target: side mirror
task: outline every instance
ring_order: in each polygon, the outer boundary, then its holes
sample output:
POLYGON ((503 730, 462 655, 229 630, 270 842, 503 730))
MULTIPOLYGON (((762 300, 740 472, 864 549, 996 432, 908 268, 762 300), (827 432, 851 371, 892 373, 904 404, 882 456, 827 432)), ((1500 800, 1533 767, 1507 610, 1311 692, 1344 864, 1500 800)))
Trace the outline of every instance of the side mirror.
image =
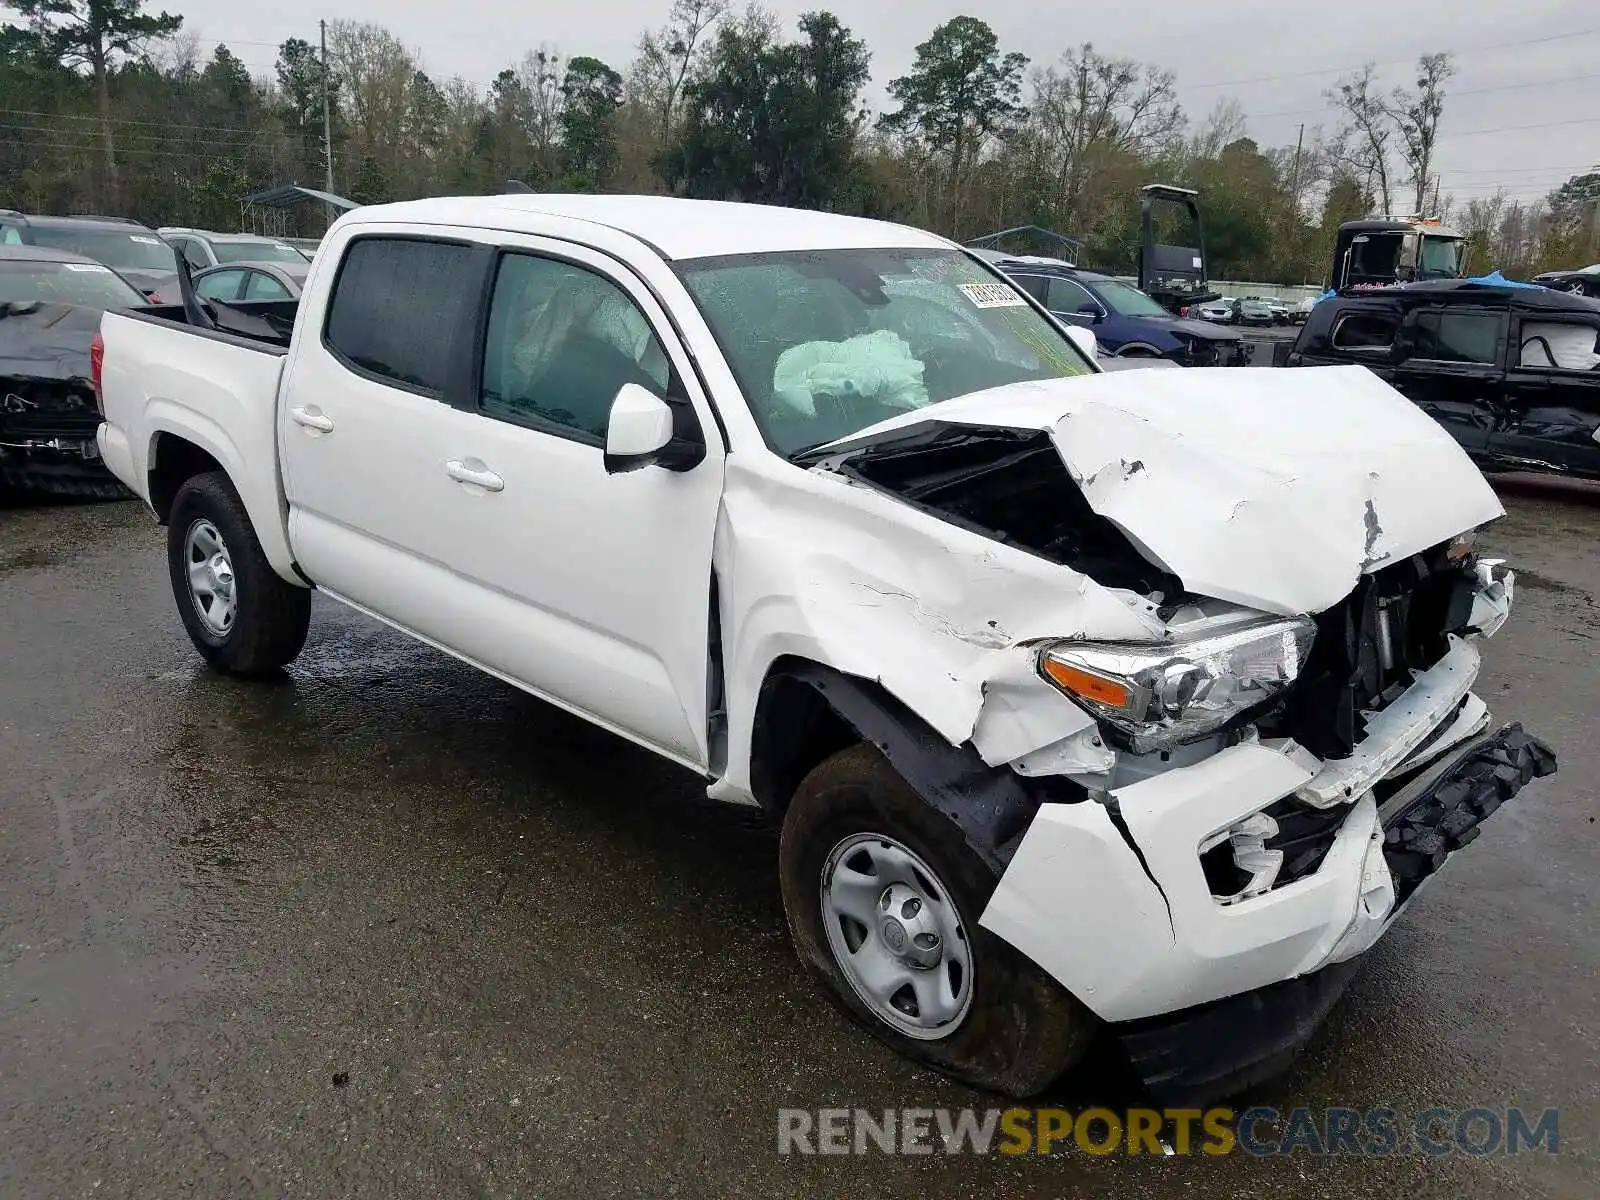
POLYGON ((667 401, 637 384, 629 383, 622 386, 613 402, 608 420, 603 466, 609 474, 624 473, 652 465, 675 471, 687 471, 704 459, 705 449, 692 409, 686 401, 667 401))
POLYGON ((1092 303, 1087 302, 1078 307, 1076 314, 1090 317, 1093 321, 1098 321, 1102 315, 1100 309, 1092 303))
POLYGON ((1097 362, 1098 356, 1098 341, 1092 331, 1081 326, 1067 325, 1065 329, 1066 336, 1071 340, 1081 353, 1092 362, 1097 362))
POLYGON ((1419 246, 1419 238, 1417 234, 1411 233, 1402 237, 1398 263, 1399 271, 1408 272, 1414 271, 1418 264, 1419 246))

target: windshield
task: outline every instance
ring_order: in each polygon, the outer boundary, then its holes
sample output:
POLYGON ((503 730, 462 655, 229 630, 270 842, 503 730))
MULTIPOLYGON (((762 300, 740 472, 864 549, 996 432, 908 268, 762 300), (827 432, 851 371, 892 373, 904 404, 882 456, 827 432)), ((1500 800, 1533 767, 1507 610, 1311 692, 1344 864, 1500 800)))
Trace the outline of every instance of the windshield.
POLYGON ((1168 312, 1146 294, 1134 287, 1116 280, 1096 281, 1090 285, 1093 292, 1115 313, 1128 316, 1170 316, 1168 312))
POLYGON ((783 455, 844 437, 897 414, 970 393, 1017 382, 1088 374, 1092 369, 1055 324, 1031 307, 1018 291, 958 251, 930 249, 859 249, 731 256, 679 263, 679 272, 727 358, 768 441, 783 455))
POLYGON ((1459 275, 1463 242, 1457 239, 1449 239, 1424 235, 1421 239, 1419 273, 1422 278, 1453 278, 1459 275))
POLYGON ((177 268, 174 249, 154 234, 132 234, 118 230, 86 228, 51 228, 34 226, 30 233, 35 244, 74 252, 120 270, 144 270, 176 273, 177 268))
POLYGON ((101 264, 28 261, 0 261, 0 302, 47 301, 105 309, 145 304, 145 296, 101 264))
POLYGON ((304 265, 308 260, 302 253, 290 245, 269 241, 219 241, 211 242, 212 249, 219 263, 227 263, 251 261, 278 262, 304 265))

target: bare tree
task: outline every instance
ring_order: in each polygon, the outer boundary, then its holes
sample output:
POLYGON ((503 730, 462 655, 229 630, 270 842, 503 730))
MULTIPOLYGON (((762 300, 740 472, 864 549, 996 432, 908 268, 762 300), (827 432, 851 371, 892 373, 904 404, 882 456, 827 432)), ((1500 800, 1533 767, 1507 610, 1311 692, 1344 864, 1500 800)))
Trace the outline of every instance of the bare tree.
POLYGON ((1246 135, 1246 115, 1238 100, 1229 96, 1218 99, 1186 147, 1187 155, 1192 159, 1217 158, 1225 146, 1246 135))
POLYGON ((561 86, 566 64, 553 46, 541 45, 537 50, 525 54, 517 69, 517 76, 528 102, 528 133, 538 165, 546 177, 553 177, 557 171, 559 124, 562 105, 561 86))
POLYGON ((371 157, 387 166, 399 150, 407 118, 412 81, 421 64, 389 30, 373 22, 329 21, 327 35, 330 70, 341 79, 341 98, 346 102, 356 154, 371 157))
POLYGON ((1395 89, 1387 106, 1388 115, 1401 140, 1400 157, 1408 172, 1414 195, 1413 211, 1423 213, 1429 185, 1439 122, 1442 115, 1444 100, 1443 85, 1455 72, 1448 53, 1437 53, 1420 56, 1417 66, 1416 91, 1409 92, 1402 88, 1395 89))
POLYGON ((637 57, 630 72, 628 97, 651 108, 656 116, 660 137, 664 143, 672 136, 678 106, 685 84, 712 27, 728 14, 729 0, 674 0, 668 24, 660 30, 647 32, 640 39, 637 57))
POLYGON ((1081 216, 1080 205, 1084 189, 1097 163, 1115 155, 1150 156, 1168 148, 1180 138, 1186 119, 1176 97, 1174 74, 1149 64, 1101 56, 1087 43, 1063 54, 1058 64, 1033 74, 1033 122, 1042 145, 1051 158, 1061 208, 1074 222, 1081 216))
POLYGON ((1394 124, 1385 99, 1377 90, 1375 65, 1370 63, 1354 75, 1342 80, 1325 95, 1344 117, 1338 141, 1331 147, 1345 166, 1367 182, 1367 190, 1376 192, 1386 213, 1391 210, 1390 161, 1389 145, 1394 133, 1394 124))

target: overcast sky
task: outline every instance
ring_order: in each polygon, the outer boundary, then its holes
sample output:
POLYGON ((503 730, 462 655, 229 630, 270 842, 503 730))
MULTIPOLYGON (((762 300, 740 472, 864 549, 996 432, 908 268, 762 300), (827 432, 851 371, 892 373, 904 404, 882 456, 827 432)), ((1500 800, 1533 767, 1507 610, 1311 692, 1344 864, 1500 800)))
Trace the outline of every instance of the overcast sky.
MULTIPOLYGON (((881 102, 883 83, 909 68, 917 45, 940 22, 966 11, 981 16, 995 28, 1003 50, 1021 50, 1040 65, 1087 38, 1102 52, 1154 62, 1176 72, 1183 105, 1196 121, 1221 97, 1234 96, 1249 115, 1249 133, 1264 146, 1294 143, 1298 126, 1337 125, 1321 94, 1341 73, 1368 60, 1379 62, 1387 84, 1409 83, 1409 67, 1419 53, 1447 50, 1457 53, 1457 75, 1449 84, 1438 162, 1445 190, 1463 198, 1504 188, 1512 195, 1531 199, 1600 161, 1600 5, 1593 0, 1522 0, 1516 5, 1464 0, 1344 0, 1312 6, 1301 0, 1123 0, 1096 6, 1045 6, 1029 0, 987 0, 983 6, 900 0, 840 0, 832 9, 872 49, 873 102, 881 102)), ((221 6, 214 0, 152 0, 148 8, 181 12, 205 55, 223 40, 258 74, 270 74, 277 43, 296 35, 316 43, 318 18, 380 21, 420 55, 429 73, 486 83, 500 69, 542 41, 566 54, 591 54, 626 72, 640 31, 663 23, 670 0, 592 0, 570 5, 536 5, 503 0, 345 0, 331 8, 306 0, 221 6)), ((790 30, 801 11, 828 6, 816 0, 765 0, 790 30)))

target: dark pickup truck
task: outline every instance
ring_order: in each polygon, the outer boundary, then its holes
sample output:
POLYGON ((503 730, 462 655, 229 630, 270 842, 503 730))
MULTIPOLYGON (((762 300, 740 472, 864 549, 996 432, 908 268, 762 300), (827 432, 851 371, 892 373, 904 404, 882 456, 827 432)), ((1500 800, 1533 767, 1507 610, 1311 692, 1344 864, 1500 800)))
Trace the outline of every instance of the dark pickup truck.
POLYGON ((1295 342, 1276 348, 1275 366, 1309 366, 1358 363, 1366 366, 1440 422, 1485 471, 1537 471, 1600 480, 1600 301, 1526 285, 1499 285, 1452 279, 1402 285, 1377 290, 1341 293, 1317 303, 1295 342))

